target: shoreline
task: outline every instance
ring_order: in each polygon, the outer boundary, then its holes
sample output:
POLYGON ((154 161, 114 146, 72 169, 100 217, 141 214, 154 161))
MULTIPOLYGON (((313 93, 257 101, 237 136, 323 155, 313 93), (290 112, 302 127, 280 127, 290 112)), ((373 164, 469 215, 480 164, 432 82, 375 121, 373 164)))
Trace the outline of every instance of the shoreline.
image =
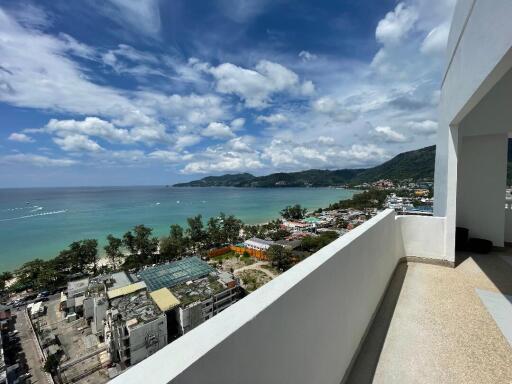
MULTIPOLYGON (((85 194, 95 205, 93 209, 79 206, 69 209, 65 215, 49 216, 33 219, 10 221, 10 226, 4 229, 4 242, 8 244, 0 261, 0 273, 8 271, 13 272, 24 264, 36 259, 47 261, 55 257, 73 241, 88 238, 98 239, 98 260, 105 259, 105 254, 106 236, 111 233, 118 238, 138 224, 143 224, 153 229, 153 235, 159 238, 167 235, 171 224, 178 224, 186 229, 186 218, 201 214, 205 223, 209 217, 214 217, 223 211, 227 214, 232 214, 248 225, 262 225, 279 218, 279 211, 287 206, 298 203, 312 211, 338 201, 350 199, 358 190, 322 187, 306 188, 298 187, 282 188, 189 187, 185 188, 171 187, 172 194, 168 196, 162 186, 149 187, 147 194, 142 185, 140 193, 139 188, 135 189, 138 201, 130 202, 130 187, 121 187, 124 192, 119 198, 122 205, 106 206, 104 195, 89 192, 97 187, 87 188, 85 194), (36 231, 36 237, 26 237, 31 235, 30 231, 36 231), (99 215, 90 212, 107 212, 111 213, 99 215), (206 196, 201 196, 200 190, 206 191, 206 196), (154 201, 161 201, 162 204, 155 205, 154 201), (290 194, 284 191, 300 191, 290 194), (314 190, 326 192, 316 194, 314 190), (176 190, 182 194, 174 195, 176 190), (210 197, 208 190, 213 191, 210 197), (179 206, 177 200, 182 200, 179 206), (14 236, 7 234, 15 232, 14 236), (63 236, 54 236, 59 233, 63 236)), ((2 207, 6 211, 11 206, 24 206, 27 200, 51 210, 56 208, 46 201, 49 197, 55 201, 68 200, 72 206, 81 203, 79 191, 81 187, 71 187, 74 191, 66 192, 59 188, 45 188, 42 196, 36 191, 29 191, 23 196, 17 196, 2 207), (50 192, 56 190, 56 197, 50 192)), ((109 194, 118 205, 117 187, 100 187, 98 191, 112 191, 109 194)))

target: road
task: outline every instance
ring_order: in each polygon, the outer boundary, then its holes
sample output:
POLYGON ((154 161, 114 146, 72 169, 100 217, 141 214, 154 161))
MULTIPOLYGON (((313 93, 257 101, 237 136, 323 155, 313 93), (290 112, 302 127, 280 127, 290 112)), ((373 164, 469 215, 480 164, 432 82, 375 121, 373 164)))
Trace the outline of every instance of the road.
POLYGON ((32 375, 31 380, 32 383, 45 384, 52 383, 52 381, 48 374, 42 370, 42 357, 38 349, 37 342, 30 326, 28 317, 24 307, 15 313, 17 314, 16 328, 19 332, 20 339, 22 348, 25 353, 30 374, 32 375))
POLYGON ((253 264, 239 268, 239 269, 234 270, 234 274, 237 274, 244 271, 249 270, 257 270, 262 272, 268 276, 272 279, 273 279, 278 276, 277 275, 269 270, 265 268, 261 267, 269 264, 268 262, 264 261, 260 261, 253 264))

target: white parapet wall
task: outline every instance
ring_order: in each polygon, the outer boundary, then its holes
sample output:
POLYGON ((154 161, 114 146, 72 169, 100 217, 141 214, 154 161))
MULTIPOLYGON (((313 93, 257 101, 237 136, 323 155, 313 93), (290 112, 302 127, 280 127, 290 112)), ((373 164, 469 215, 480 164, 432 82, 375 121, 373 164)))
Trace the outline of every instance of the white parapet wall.
POLYGON ((453 253, 447 253, 445 250, 445 245, 443 238, 445 231, 445 223, 446 221, 444 217, 414 216, 397 216, 396 220, 401 232, 405 256, 424 258, 454 262, 453 253))
POLYGON ((381 213, 324 248, 213 318, 193 330, 113 380, 112 384, 169 383, 248 383, 339 384, 351 362, 369 325, 398 262, 404 255, 400 228, 391 209, 381 213))

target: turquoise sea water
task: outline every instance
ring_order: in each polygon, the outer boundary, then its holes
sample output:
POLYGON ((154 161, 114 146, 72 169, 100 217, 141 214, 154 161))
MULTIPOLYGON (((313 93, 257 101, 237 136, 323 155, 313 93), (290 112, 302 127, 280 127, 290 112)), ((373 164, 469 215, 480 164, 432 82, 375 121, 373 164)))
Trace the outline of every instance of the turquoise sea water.
POLYGON ((47 259, 53 257, 73 241, 88 238, 95 238, 104 246, 106 234, 111 233, 120 236, 135 225, 142 224, 152 227, 155 235, 161 236, 167 234, 171 224, 186 225, 186 218, 202 213, 204 220, 221 212, 235 215, 247 223, 253 224, 265 222, 278 217, 280 210, 288 205, 298 203, 309 209, 324 207, 333 202, 351 197, 354 193, 350 190, 322 188, 272 188, 266 189, 236 188, 169 188, 156 186, 154 187, 109 187, 0 189, 0 271, 12 270, 27 261, 37 258, 47 259))

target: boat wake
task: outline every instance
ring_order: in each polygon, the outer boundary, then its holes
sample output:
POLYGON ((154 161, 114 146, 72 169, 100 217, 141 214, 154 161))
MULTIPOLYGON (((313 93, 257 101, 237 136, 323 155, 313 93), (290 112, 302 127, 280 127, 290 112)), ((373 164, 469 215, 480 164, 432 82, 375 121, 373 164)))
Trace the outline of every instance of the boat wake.
POLYGON ((0 222, 16 220, 25 219, 42 216, 46 216, 50 215, 59 214, 67 212, 67 209, 65 210, 52 211, 40 213, 29 215, 21 216, 17 217, 0 219, 0 222))

